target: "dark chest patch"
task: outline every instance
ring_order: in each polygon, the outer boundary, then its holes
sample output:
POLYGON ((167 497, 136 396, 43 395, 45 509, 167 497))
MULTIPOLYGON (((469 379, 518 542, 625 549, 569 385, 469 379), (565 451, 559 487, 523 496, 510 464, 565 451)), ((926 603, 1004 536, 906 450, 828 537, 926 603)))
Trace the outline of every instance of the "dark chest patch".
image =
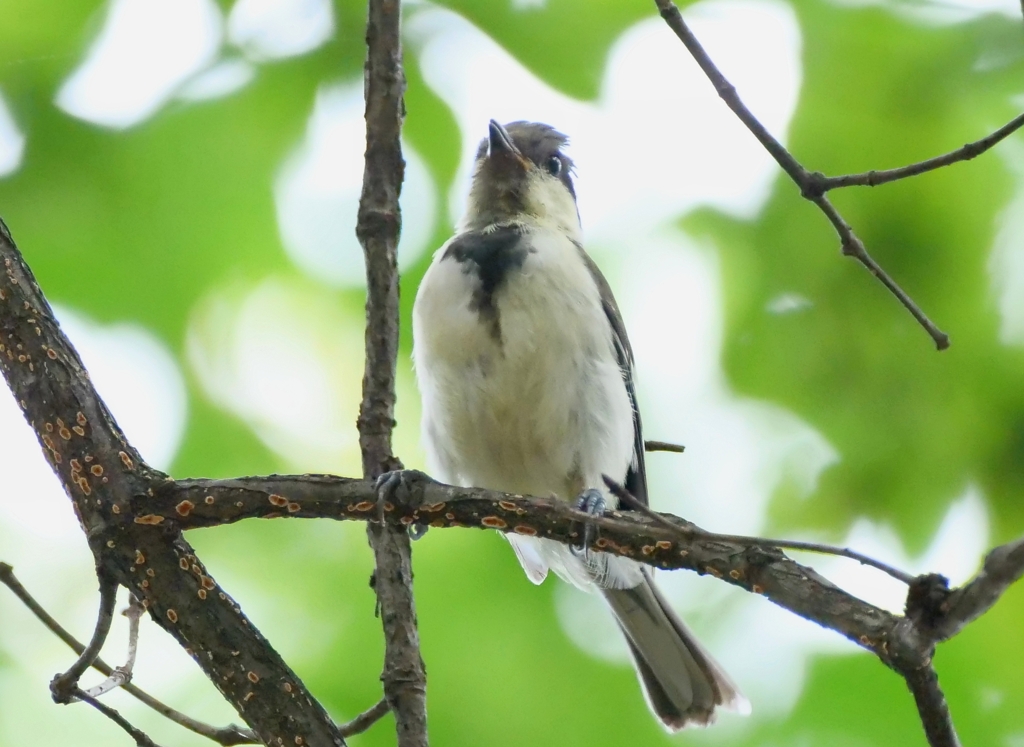
POLYGON ((461 264, 463 272, 475 275, 480 282, 470 301, 470 308, 479 314, 481 321, 489 326, 491 334, 497 342, 501 343, 501 326, 495 295, 505 282, 511 273, 521 269, 530 251, 523 239, 524 229, 518 226, 504 226, 493 230, 468 232, 460 235, 447 248, 442 260, 453 259, 461 264))

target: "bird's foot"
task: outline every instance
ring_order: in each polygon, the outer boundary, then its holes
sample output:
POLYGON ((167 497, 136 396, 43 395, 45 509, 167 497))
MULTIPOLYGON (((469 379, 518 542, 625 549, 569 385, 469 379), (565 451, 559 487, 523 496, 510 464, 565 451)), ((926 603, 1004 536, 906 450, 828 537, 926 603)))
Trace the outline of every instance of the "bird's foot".
MULTIPOLYGON (((399 505, 406 508, 418 508, 422 503, 425 485, 435 481, 420 470, 400 469, 386 472, 380 475, 375 482, 375 490, 377 494, 377 503, 378 515, 383 525, 384 513, 390 505, 399 505)), ((421 524, 411 524, 408 528, 408 533, 413 540, 418 540, 426 534, 428 526, 421 524)))
MULTIPOLYGON (((575 501, 574 508, 592 516, 602 516, 606 509, 606 501, 602 493, 595 489, 587 489, 580 494, 575 501)), ((570 550, 576 555, 581 557, 588 555, 588 549, 596 536, 597 528, 589 521, 584 524, 582 544, 576 545, 570 545, 570 550)))

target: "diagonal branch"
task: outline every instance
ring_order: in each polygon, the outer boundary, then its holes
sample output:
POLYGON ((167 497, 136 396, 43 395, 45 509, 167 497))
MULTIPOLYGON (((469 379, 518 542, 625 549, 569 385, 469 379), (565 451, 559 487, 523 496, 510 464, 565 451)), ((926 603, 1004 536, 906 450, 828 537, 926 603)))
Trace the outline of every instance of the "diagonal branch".
POLYGON ((102 703, 94 696, 76 687, 72 693, 74 697, 87 703, 111 720, 129 734, 133 739, 138 747, 159 747, 150 737, 127 721, 118 711, 102 703))
POLYGON ((155 621, 178 641, 264 743, 277 743, 332 746, 345 744, 333 721, 227 593, 214 580, 179 532, 169 526, 140 520, 131 510, 132 500, 157 489, 168 477, 148 466, 126 440, 92 384, 76 352, 62 332, 34 278, 14 244, 7 227, 0 223, 0 368, 52 468, 71 499, 90 546, 100 579, 108 578, 135 593, 155 621))
POLYGON ((988 150, 1024 125, 1024 114, 1020 114, 1002 127, 987 136, 948 153, 906 166, 882 171, 873 170, 868 172, 830 177, 816 172, 809 175, 811 193, 823 193, 833 189, 851 186, 876 186, 929 172, 955 163, 972 159, 988 150))
POLYGON ((868 253, 863 243, 826 197, 820 184, 821 178, 813 175, 798 162, 792 155, 760 122, 741 100, 735 88, 719 70, 685 22, 677 6, 670 0, 654 0, 662 17, 684 45, 709 79, 722 99, 797 185, 800 189, 802 196, 816 204, 829 220, 839 237, 843 254, 854 257, 872 273, 899 301, 914 317, 932 338, 939 351, 949 347, 949 336, 939 329, 908 295, 868 253))
MULTIPOLYGON (((364 251, 367 276, 365 359, 362 401, 358 423, 364 477, 373 478, 402 466, 392 453, 391 434, 394 426, 395 380, 399 333, 399 280, 397 266, 397 247, 402 222, 398 201, 405 172, 400 139, 403 118, 405 81, 402 59, 400 0, 370 0, 366 30, 367 54, 364 70, 366 137, 365 166, 356 232, 364 251)), ((368 524, 368 537, 376 558, 373 583, 380 609, 386 647, 382 678, 386 700, 394 713, 399 747, 427 747, 426 674, 420 650, 412 582, 411 546, 407 533, 400 527, 368 524)))
POLYGON ((386 697, 339 728, 342 733, 346 737, 360 734, 366 731, 391 710, 386 697))
POLYGON ((981 571, 968 584, 951 592, 940 606, 942 616, 931 627, 936 641, 946 640, 956 635, 969 623, 978 618, 994 605, 1010 586, 1024 576, 1024 537, 995 548, 987 555, 981 571))

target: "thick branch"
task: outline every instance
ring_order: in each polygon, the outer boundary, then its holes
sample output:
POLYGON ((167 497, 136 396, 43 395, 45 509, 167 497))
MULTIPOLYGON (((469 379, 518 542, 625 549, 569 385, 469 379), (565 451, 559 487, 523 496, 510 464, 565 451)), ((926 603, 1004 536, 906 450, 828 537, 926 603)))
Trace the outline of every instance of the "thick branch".
POLYGON ((179 532, 169 525, 147 523, 131 512, 132 500, 151 492, 168 478, 147 466, 126 440, 92 385, 77 354, 60 329, 46 301, 13 242, 5 224, 0 224, 0 368, 46 456, 72 501, 93 552, 99 573, 130 589, 149 611, 154 621, 174 636, 264 742, 315 745, 340 745, 344 742, 331 719, 223 589, 219 588, 179 532))
POLYGON ((839 235, 843 254, 856 258, 900 301, 932 338, 939 350, 949 347, 949 337, 936 326, 908 295, 881 267, 868 253, 862 242, 825 196, 821 184, 822 176, 809 173, 791 154, 760 122, 740 99, 735 88, 719 70, 685 22, 677 6, 670 0, 655 0, 662 17, 684 45, 709 79, 722 99, 798 186, 802 195, 820 208, 839 235))
MULTIPOLYGON (((579 545, 586 522, 598 529, 590 549, 620 554, 661 569, 686 569, 709 575, 767 598, 781 607, 839 633, 878 656, 880 660, 903 676, 913 694, 931 747, 952 747, 958 744, 946 703, 931 665, 936 640, 919 615, 897 616, 852 596, 807 567, 792 561, 768 540, 709 534, 673 514, 615 511, 597 518, 576 510, 564 501, 526 497, 475 488, 450 487, 424 477, 402 481, 404 493, 379 508, 391 525, 488 528, 579 545)), ((252 517, 292 517, 376 521, 379 515, 375 485, 370 481, 320 475, 259 477, 224 480, 186 480, 166 484, 154 497, 142 497, 137 509, 185 528, 211 526, 252 517)), ((1021 575, 1023 540, 993 551, 980 577, 962 590, 964 600, 988 600, 1021 575)))
MULTIPOLYGON (((630 511, 612 512, 603 517, 590 517, 555 499, 530 498, 475 488, 453 487, 425 479, 405 483, 412 492, 400 502, 383 505, 386 522, 397 526, 466 527, 485 528, 579 544, 584 519, 600 530, 591 548, 624 555, 661 569, 686 569, 710 575, 751 592, 761 594, 782 607, 833 630, 876 654, 892 667, 889 650, 903 651, 907 666, 921 666, 930 652, 930 640, 909 637, 915 627, 897 628, 901 618, 855 598, 805 566, 791 560, 769 542, 729 542, 693 530, 692 524, 666 513, 660 517, 677 525, 675 529, 630 511), (891 639, 896 634, 905 642, 898 646, 891 639)), ((377 494, 372 481, 319 475, 258 477, 223 480, 186 480, 167 484, 152 497, 140 497, 136 510, 184 529, 222 524, 253 517, 293 517, 377 521, 377 494)))
POLYGON ((933 626, 932 631, 936 640, 946 640, 957 634, 969 623, 980 616, 996 603, 1009 587, 1024 575, 1024 537, 993 549, 987 556, 982 569, 974 579, 964 586, 951 592, 940 608, 943 614, 933 626))
MULTIPOLYGON (((401 466, 392 453, 391 436, 394 425, 395 381, 399 331, 399 281, 397 267, 397 248, 401 225, 399 199, 405 168, 400 140, 404 109, 405 78, 402 63, 400 0, 370 0, 366 32, 367 56, 364 70, 366 135, 365 165, 356 232, 364 251, 367 275, 365 362, 362 403, 358 420, 364 477, 373 478, 401 466)), ((382 678, 385 696, 394 713, 399 747, 427 747, 426 675, 420 652, 413 590, 410 540, 402 528, 369 525, 368 537, 375 555, 374 585, 382 620, 386 647, 382 678)))

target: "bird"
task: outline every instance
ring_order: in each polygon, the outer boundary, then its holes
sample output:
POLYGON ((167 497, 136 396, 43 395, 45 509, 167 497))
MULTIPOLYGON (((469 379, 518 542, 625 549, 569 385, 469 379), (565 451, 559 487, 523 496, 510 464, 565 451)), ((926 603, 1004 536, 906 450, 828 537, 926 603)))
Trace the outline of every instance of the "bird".
MULTIPOLYGON (((622 317, 608 283, 584 247, 567 137, 549 125, 521 120, 502 125, 493 119, 476 152, 467 206, 454 235, 437 250, 417 290, 413 311, 413 365, 422 401, 421 437, 431 475, 450 484, 565 500, 594 515, 618 505, 602 478, 607 475, 646 505, 648 501, 643 435, 634 382, 634 361, 622 317)), ((744 712, 750 708, 734 684, 678 617, 643 565, 625 557, 565 545, 551 539, 505 534, 529 579, 539 585, 550 571, 577 587, 602 594, 622 631, 649 707, 668 732, 712 723, 721 709, 744 712)))

